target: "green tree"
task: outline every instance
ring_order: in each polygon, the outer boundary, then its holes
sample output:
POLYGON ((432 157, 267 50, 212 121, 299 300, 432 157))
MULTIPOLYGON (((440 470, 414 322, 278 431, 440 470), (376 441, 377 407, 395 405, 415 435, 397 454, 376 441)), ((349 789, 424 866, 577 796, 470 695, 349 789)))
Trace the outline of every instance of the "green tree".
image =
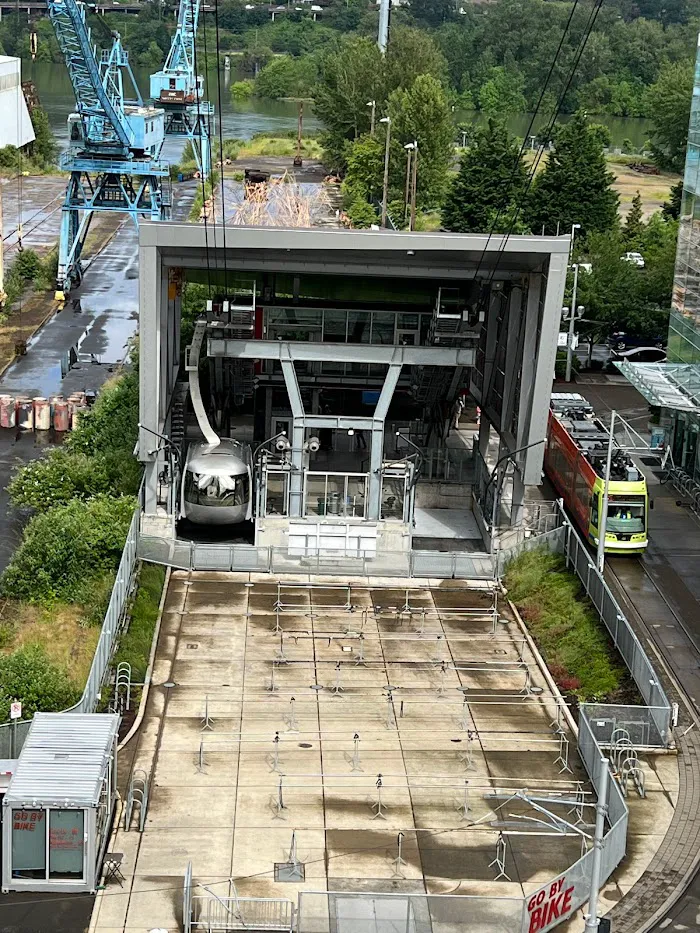
POLYGON ((683 192, 683 181, 679 180, 670 190, 670 195, 669 199, 662 207, 662 213, 664 218, 668 220, 678 220, 680 216, 683 192))
POLYGON ((494 116, 506 115, 523 111, 528 107, 523 93, 524 87, 524 78, 518 70, 508 70, 503 67, 496 67, 491 70, 491 76, 480 88, 478 98, 479 108, 488 114, 494 116))
POLYGON ((318 82, 314 94, 316 116, 323 122, 326 132, 324 144, 328 153, 329 167, 333 169, 343 168, 345 161, 345 142, 369 131, 371 112, 368 101, 375 99, 379 118, 384 100, 383 59, 373 39, 347 36, 337 49, 326 51, 321 57, 318 82))
POLYGON ((384 63, 384 89, 386 95, 399 88, 410 88, 419 75, 428 74, 432 75, 447 86, 447 63, 442 53, 432 37, 423 30, 398 25, 392 27, 391 40, 388 46, 384 63))
POLYGON ((307 56, 301 59, 295 59, 287 55, 274 58, 266 64, 255 80, 255 92, 257 96, 273 99, 284 97, 307 97, 313 88, 316 78, 316 67, 313 58, 307 56))
POLYGON ((615 176, 607 169, 603 148, 606 137, 603 128, 589 123, 585 112, 577 111, 568 123, 557 126, 553 135, 554 151, 549 154, 545 167, 535 178, 526 209, 526 221, 532 230, 554 233, 557 229, 568 230, 575 223, 581 224, 583 236, 593 231, 605 231, 617 226, 618 196, 612 186, 615 176))
POLYGON ((663 168, 683 173, 685 159, 694 73, 692 65, 685 63, 667 64, 662 70, 657 81, 647 92, 646 108, 653 125, 651 140, 653 155, 658 165, 663 168))
POLYGON ((513 207, 522 200, 527 181, 527 170, 520 153, 520 148, 503 123, 490 118, 487 125, 476 130, 470 147, 462 156, 458 174, 453 181, 442 212, 443 225, 450 231, 469 233, 481 233, 490 231, 495 222, 495 232, 502 232, 511 228, 513 207))
POLYGON ((381 197, 383 182, 384 146, 380 140, 367 134, 360 137, 351 144, 347 158, 347 169, 343 185, 346 203, 353 204, 358 198, 370 202, 381 197))
POLYGON ((34 158, 44 168, 49 168, 55 164, 58 151, 58 147, 46 113, 42 108, 37 107, 30 113, 35 135, 35 140, 31 145, 31 153, 34 158))
POLYGON ((454 18, 455 14, 455 5, 453 0, 411 0, 410 5, 410 12, 413 17, 430 27, 434 28, 454 18))
POLYGON ((436 207, 442 202, 448 182, 448 172, 454 152, 454 127, 446 94, 438 79, 427 73, 417 77, 410 89, 393 91, 388 100, 388 112, 391 119, 392 150, 391 155, 391 172, 393 187, 399 196, 403 197, 406 159, 405 145, 413 141, 418 142, 417 185, 417 204, 423 208, 436 207))
POLYGON ((644 229, 642 199, 638 189, 632 201, 630 209, 626 217, 623 232, 624 241, 629 249, 639 246, 644 229))

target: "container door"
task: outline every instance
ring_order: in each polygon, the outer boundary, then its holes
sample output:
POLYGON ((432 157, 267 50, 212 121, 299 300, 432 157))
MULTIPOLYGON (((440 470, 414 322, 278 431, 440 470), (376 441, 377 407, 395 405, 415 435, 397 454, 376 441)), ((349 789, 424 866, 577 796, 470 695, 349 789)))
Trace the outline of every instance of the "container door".
POLYGON ((85 881, 85 814, 83 809, 58 810, 53 808, 50 812, 49 831, 49 880, 62 880, 85 881))

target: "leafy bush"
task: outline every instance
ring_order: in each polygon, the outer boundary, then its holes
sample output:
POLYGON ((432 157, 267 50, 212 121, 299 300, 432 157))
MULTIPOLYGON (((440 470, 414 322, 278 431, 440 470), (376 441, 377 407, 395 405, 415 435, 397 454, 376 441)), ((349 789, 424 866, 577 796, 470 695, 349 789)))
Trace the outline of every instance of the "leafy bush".
POLYGON ((578 579, 566 569, 563 558, 540 549, 520 555, 507 566, 505 581, 509 597, 518 608, 560 688, 574 692, 583 702, 605 699, 621 686, 625 671, 597 614, 583 595, 578 579))
POLYGON ((71 433, 65 444, 66 449, 72 452, 80 452, 88 455, 125 453, 132 454, 138 437, 138 414, 139 410, 138 387, 138 372, 134 369, 126 372, 103 388, 95 405, 83 417, 77 430, 71 433))
POLYGON ((252 96, 254 89, 254 82, 250 79, 245 79, 245 80, 233 82, 230 87, 231 96, 234 101, 247 100, 252 96))
POLYGON ((23 718, 31 718, 36 711, 48 712, 61 711, 73 705, 80 697, 80 691, 71 681, 66 671, 50 662, 44 650, 38 645, 27 645, 5 656, 0 656, 0 721, 8 720, 11 702, 16 699, 21 700, 23 705, 23 718))
POLYGON ((45 511, 57 505, 67 504, 73 499, 87 499, 110 491, 110 481, 104 459, 90 457, 82 453, 56 448, 41 459, 23 466, 14 474, 8 488, 12 504, 19 507, 30 507, 40 511, 45 511))
POLYGON ((373 224, 379 223, 376 211, 372 206, 362 199, 358 198, 351 204, 346 213, 353 227, 358 228, 368 228, 373 224))
POLYGON ((0 591, 3 595, 32 602, 48 603, 58 599, 68 603, 79 602, 90 582, 99 579, 107 572, 117 570, 127 532, 136 503, 133 498, 114 498, 101 495, 87 501, 76 500, 33 517, 26 526, 21 542, 0 580, 0 591))
POLYGON ((284 97, 301 97, 310 95, 317 79, 317 69, 315 60, 310 57, 297 59, 284 55, 272 59, 260 72, 255 81, 255 91, 256 95, 273 99, 284 97))

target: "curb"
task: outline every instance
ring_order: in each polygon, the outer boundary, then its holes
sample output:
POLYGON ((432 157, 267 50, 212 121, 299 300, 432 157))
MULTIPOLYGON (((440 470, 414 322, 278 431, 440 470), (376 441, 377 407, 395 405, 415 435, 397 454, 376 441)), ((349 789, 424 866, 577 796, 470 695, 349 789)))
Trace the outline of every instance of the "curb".
POLYGON ((564 697, 553 679, 544 659, 538 649, 519 613, 516 607, 508 597, 506 591, 505 595, 509 606, 528 644, 529 649, 533 654, 540 669, 548 685, 554 696, 560 699, 564 714, 572 734, 578 738, 578 727, 571 713, 564 697))

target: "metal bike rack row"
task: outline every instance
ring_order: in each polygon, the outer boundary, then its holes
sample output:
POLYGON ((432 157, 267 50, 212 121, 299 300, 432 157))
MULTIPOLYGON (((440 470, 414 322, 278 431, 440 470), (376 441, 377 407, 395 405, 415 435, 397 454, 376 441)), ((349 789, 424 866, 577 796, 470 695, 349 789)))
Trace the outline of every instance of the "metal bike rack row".
POLYGON ((129 785, 124 812, 124 829, 127 833, 131 827, 134 808, 138 806, 139 816, 138 826, 139 832, 143 832, 147 813, 149 793, 149 779, 144 769, 137 769, 133 772, 129 785))

